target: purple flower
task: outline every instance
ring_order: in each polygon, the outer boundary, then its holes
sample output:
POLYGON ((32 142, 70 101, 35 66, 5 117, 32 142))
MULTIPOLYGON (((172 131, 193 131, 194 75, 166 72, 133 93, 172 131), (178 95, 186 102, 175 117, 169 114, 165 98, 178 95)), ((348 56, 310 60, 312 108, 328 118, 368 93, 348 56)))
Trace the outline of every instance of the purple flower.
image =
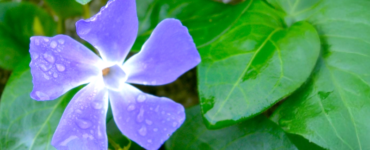
POLYGON ((68 36, 60 35, 51 38, 38 36, 31 37, 30 51, 32 59, 30 64, 34 87, 31 93, 31 98, 42 101, 55 99, 75 87, 82 84, 89 83, 75 95, 66 108, 52 139, 52 145, 58 149, 108 149, 105 120, 109 97, 115 122, 123 134, 146 149, 158 149, 184 121, 185 115, 183 106, 165 97, 158 97, 146 94, 127 83, 150 85, 163 85, 174 81, 182 74, 197 65, 200 61, 200 56, 186 27, 182 26, 180 21, 173 19, 165 19, 156 27, 150 37, 143 46, 141 51, 123 63, 124 59, 128 53, 136 38, 138 29, 138 21, 135 0, 111 0, 99 13, 87 20, 81 20, 76 23, 78 36, 91 43, 100 53, 102 60, 88 49, 68 36))

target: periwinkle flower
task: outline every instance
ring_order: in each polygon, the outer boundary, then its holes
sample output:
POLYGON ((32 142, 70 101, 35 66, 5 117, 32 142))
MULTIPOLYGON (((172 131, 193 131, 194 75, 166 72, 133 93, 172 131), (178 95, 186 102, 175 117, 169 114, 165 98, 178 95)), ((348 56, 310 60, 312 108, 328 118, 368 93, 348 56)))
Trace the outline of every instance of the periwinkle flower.
POLYGON ((200 56, 186 27, 182 26, 180 21, 173 19, 166 19, 159 23, 143 46, 141 51, 123 63, 124 59, 128 53, 136 38, 138 29, 138 21, 135 0, 111 0, 99 13, 87 20, 81 20, 76 23, 78 36, 91 43, 99 52, 102 59, 84 46, 66 35, 58 35, 52 38, 37 36, 31 37, 30 51, 32 59, 30 64, 34 87, 31 93, 31 98, 42 101, 55 99, 75 87, 82 84, 89 83, 75 95, 66 108, 52 139, 52 145, 58 149, 108 149, 105 120, 109 99, 112 109, 114 120, 123 134, 146 149, 158 149, 184 121, 185 115, 183 106, 167 98, 153 96, 142 92, 128 83, 151 85, 161 85, 169 83, 175 80, 182 74, 197 65, 200 61, 200 56))

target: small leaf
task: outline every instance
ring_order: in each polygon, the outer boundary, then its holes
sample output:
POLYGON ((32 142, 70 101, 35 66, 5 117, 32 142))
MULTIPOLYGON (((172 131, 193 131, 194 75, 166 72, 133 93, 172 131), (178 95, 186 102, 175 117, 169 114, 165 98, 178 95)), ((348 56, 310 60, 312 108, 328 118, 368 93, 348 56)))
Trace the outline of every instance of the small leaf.
POLYGON ((202 116, 199 105, 186 110, 186 119, 184 123, 171 137, 166 143, 166 148, 169 150, 179 150, 194 149, 211 150, 222 149, 226 150, 245 149, 253 149, 260 150, 264 149, 268 150, 281 149, 287 150, 296 148, 290 141, 285 133, 279 127, 264 116, 258 116, 254 118, 223 129, 215 130, 209 130, 203 123, 202 116))
POLYGON ((29 40, 31 36, 36 35, 40 35, 42 34, 48 36, 54 35, 56 32, 56 24, 50 16, 43 10, 34 5, 29 3, 24 3, 6 2, 4 3, 0 3, 0 67, 10 70, 14 68, 18 64, 19 60, 28 54, 29 44, 29 40))
POLYGON ((345 150, 349 149, 356 150, 365 150, 370 149, 370 116, 370 78, 369 74, 370 66, 370 1, 366 0, 358 0, 355 2, 351 0, 320 0, 307 1, 293 0, 269 0, 273 5, 283 10, 286 14, 284 20, 289 24, 302 20, 306 20, 315 26, 321 38, 321 46, 322 54, 311 78, 303 87, 290 97, 278 108, 273 117, 275 121, 287 132, 300 135, 317 144, 325 148, 336 150, 345 150))
POLYGON ((50 101, 36 101, 30 98, 30 93, 32 89, 32 79, 29 66, 28 65, 30 60, 29 58, 22 61, 14 70, 6 86, 1 98, 0 113, 0 147, 4 149, 16 149, 43 150, 54 149, 50 143, 51 139, 61 117, 63 112, 69 101, 77 91, 77 89, 71 91, 56 100, 50 101))

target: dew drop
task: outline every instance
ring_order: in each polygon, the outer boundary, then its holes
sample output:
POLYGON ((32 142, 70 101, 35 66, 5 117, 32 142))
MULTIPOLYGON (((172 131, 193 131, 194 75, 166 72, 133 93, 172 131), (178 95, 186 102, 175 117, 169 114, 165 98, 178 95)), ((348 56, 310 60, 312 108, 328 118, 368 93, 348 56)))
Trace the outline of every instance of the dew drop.
POLYGON ((64 44, 65 41, 63 39, 59 39, 58 42, 60 44, 64 44))
POLYGON ((42 92, 38 91, 35 92, 35 93, 38 98, 42 100, 47 100, 51 98, 46 94, 42 92))
POLYGON ((158 112, 159 110, 159 105, 157 105, 155 109, 155 112, 158 112))
POLYGON ((144 85, 145 85, 149 84, 146 82, 141 83, 144 85))
POLYGON ((140 111, 137 117, 137 121, 140 122, 142 122, 144 119, 144 109, 141 107, 140 111))
POLYGON ((53 75, 54 78, 57 78, 58 76, 58 74, 54 72, 53 75))
POLYGON ((41 44, 40 43, 39 39, 36 38, 35 41, 35 43, 37 46, 41 44))
POLYGON ((55 41, 52 41, 50 44, 51 49, 52 48, 56 48, 57 44, 55 41))
POLYGON ((31 55, 34 61, 35 60, 39 58, 39 55, 36 53, 31 53, 31 55))
POLYGON ((43 55, 46 60, 51 63, 54 63, 55 62, 55 58, 50 54, 46 53, 43 54, 45 55, 43 55))
POLYGON ((49 39, 47 38, 43 38, 44 42, 49 42, 49 39))
POLYGON ((138 103, 139 102, 142 102, 146 100, 146 96, 144 94, 140 94, 137 98, 138 103))
POLYGON ((168 128, 164 128, 164 131, 168 130, 166 129, 168 128))
POLYGON ((86 120, 79 119, 76 121, 78 126, 83 129, 87 129, 87 128, 91 127, 92 124, 90 124, 92 123, 86 120))
POLYGON ((142 126, 138 131, 141 136, 145 136, 147 132, 147 130, 145 126, 142 126))
POLYGON ((151 82, 152 85, 155 85, 156 83, 155 79, 154 81, 151 82))
POLYGON ((177 122, 173 122, 172 126, 175 127, 176 127, 178 123, 177 122))
POLYGON ((149 143, 152 143, 152 140, 150 139, 146 141, 149 143))
POLYGON ((159 130, 156 128, 154 128, 153 131, 156 132, 159 130))
POLYGON ((103 106, 101 103, 97 102, 92 102, 92 104, 93 108, 97 109, 101 109, 103 106))
POLYGON ((47 71, 49 68, 45 66, 47 65, 43 64, 40 64, 39 66, 43 71, 47 71))
POLYGON ((145 120, 146 124, 151 125, 152 123, 152 121, 150 120, 145 120))
POLYGON ((47 80, 49 80, 51 78, 45 73, 44 72, 43 77, 47 80))
POLYGON ((65 71, 65 66, 64 66, 60 64, 56 64, 56 66, 57 70, 61 72, 65 71))
POLYGON ((133 105, 129 105, 127 109, 129 111, 131 111, 135 109, 135 105, 131 104, 133 105))

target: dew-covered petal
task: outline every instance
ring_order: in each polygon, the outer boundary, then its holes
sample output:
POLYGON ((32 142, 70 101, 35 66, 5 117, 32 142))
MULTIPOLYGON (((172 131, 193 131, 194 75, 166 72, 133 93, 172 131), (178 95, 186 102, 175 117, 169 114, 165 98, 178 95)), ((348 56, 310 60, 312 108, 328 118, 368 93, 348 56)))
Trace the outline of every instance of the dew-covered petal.
POLYGON ((107 3, 105 7, 101 8, 100 12, 89 19, 85 20, 79 20, 76 24, 76 29, 79 36, 83 39, 89 42, 96 48, 99 50, 100 54, 105 61, 117 62, 120 64, 122 63, 127 54, 130 50, 136 38, 138 30, 138 20, 136 12, 136 7, 135 0, 112 0, 107 3))
POLYGON ((124 68, 128 73, 128 82, 130 83, 154 85, 163 85, 174 81, 182 74, 194 67, 200 62, 200 56, 192 39, 186 27, 181 24, 181 22, 175 19, 166 19, 157 26, 148 40, 143 46, 141 51, 132 57, 124 64, 124 68))
POLYGON ((33 79, 32 79, 34 87, 30 97, 37 100, 51 100, 57 98, 71 89, 79 85, 90 82, 95 77, 101 75, 101 68, 102 62, 100 58, 84 46, 68 36, 62 35, 57 35, 57 36, 50 38, 49 37, 35 36, 31 38, 30 48, 31 60, 30 66, 33 79))
POLYGON ((146 149, 158 149, 172 134, 183 123, 185 116, 184 109, 182 105, 175 102, 170 99, 162 97, 156 97, 142 92, 137 89, 129 84, 125 84, 121 91, 109 91, 109 95, 114 119, 121 132, 126 136, 140 145, 146 149))
POLYGON ((77 93, 69 103, 63 114, 63 115, 55 132, 52 139, 52 145, 59 150, 69 150, 73 149, 90 150, 102 150, 107 149, 108 143, 106 132, 106 114, 108 106, 108 93, 104 88, 102 79, 89 84, 77 93))

